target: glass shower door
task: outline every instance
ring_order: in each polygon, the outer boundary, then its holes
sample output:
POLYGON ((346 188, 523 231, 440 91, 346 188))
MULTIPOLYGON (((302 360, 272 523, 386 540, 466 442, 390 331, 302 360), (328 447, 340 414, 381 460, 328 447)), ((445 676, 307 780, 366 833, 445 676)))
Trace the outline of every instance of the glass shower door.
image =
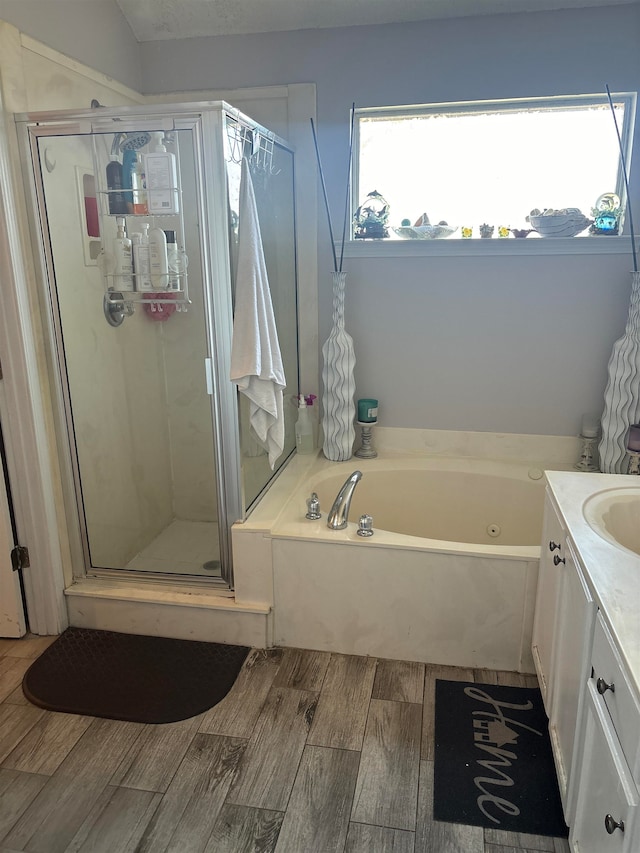
POLYGON ((226 519, 221 518, 216 457, 221 445, 204 364, 213 360, 210 308, 205 285, 207 266, 201 241, 203 203, 197 122, 170 122, 164 119, 119 123, 117 132, 83 132, 83 124, 31 126, 30 130, 53 328, 58 360, 61 397, 64 403, 86 570, 206 578, 227 586, 231 577, 226 519), (153 205, 151 176, 144 175, 145 158, 155 137, 175 160, 179 186, 168 189, 169 213, 153 205), (126 266, 136 243, 161 230, 170 264, 155 266, 153 242, 150 271, 142 265, 146 258, 137 252, 137 269, 126 266), (107 176, 107 166, 115 162, 120 176, 134 157, 138 165, 121 187, 107 176))

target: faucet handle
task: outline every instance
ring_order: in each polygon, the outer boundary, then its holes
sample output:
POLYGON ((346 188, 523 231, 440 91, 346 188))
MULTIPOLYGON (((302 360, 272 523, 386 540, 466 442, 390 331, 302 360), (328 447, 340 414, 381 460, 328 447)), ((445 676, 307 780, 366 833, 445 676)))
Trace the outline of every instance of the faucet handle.
POLYGON ((317 493, 313 492, 311 496, 307 501, 307 506, 308 510, 305 517, 312 520, 316 520, 321 518, 320 505, 317 493))
POLYGON ((367 514, 363 514, 359 519, 359 526, 357 531, 357 534, 363 537, 368 537, 373 536, 374 532, 373 527, 373 520, 372 516, 367 514))

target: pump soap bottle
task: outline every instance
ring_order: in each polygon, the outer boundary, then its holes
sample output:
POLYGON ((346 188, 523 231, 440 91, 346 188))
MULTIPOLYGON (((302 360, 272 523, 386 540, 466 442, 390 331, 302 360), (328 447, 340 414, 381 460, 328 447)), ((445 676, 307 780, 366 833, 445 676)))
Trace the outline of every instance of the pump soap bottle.
POLYGON ((295 426, 296 448, 297 452, 301 454, 308 454, 314 451, 313 427, 308 412, 304 395, 298 396, 298 418, 295 426))
POLYGON ((167 151, 163 141, 163 135, 160 131, 153 134, 154 138, 150 152, 144 158, 147 187, 147 201, 149 213, 154 214, 175 214, 179 213, 178 198, 176 158, 174 154, 167 151))
POLYGON ((117 236, 113 242, 113 252, 114 262, 113 266, 114 286, 116 291, 130 291, 134 290, 132 257, 132 241, 126 236, 125 223, 124 217, 118 217, 117 221, 117 236))

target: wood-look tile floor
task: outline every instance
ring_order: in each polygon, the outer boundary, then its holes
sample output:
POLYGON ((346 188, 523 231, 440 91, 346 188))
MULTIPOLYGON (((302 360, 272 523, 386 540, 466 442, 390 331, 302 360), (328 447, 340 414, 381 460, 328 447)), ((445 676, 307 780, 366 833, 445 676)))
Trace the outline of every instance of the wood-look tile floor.
POLYGON ((21 678, 30 664, 54 638, 28 637, 18 641, 0 640, 0 853, 384 853, 521 853, 525 851, 567 853, 567 841, 433 821, 432 811, 434 679, 439 678, 523 685, 536 684, 533 677, 299 650, 252 651, 228 697, 208 712, 180 723, 155 726, 48 712, 29 704, 21 692, 21 678))

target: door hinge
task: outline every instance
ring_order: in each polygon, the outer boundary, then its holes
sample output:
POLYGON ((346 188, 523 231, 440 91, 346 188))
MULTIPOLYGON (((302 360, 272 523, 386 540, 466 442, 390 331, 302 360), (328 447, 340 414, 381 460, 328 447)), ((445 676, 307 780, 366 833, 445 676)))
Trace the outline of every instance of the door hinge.
POLYGON ((11 560, 13 571, 17 571, 26 568, 30 566, 29 552, 27 547, 16 545, 11 552, 11 560))

